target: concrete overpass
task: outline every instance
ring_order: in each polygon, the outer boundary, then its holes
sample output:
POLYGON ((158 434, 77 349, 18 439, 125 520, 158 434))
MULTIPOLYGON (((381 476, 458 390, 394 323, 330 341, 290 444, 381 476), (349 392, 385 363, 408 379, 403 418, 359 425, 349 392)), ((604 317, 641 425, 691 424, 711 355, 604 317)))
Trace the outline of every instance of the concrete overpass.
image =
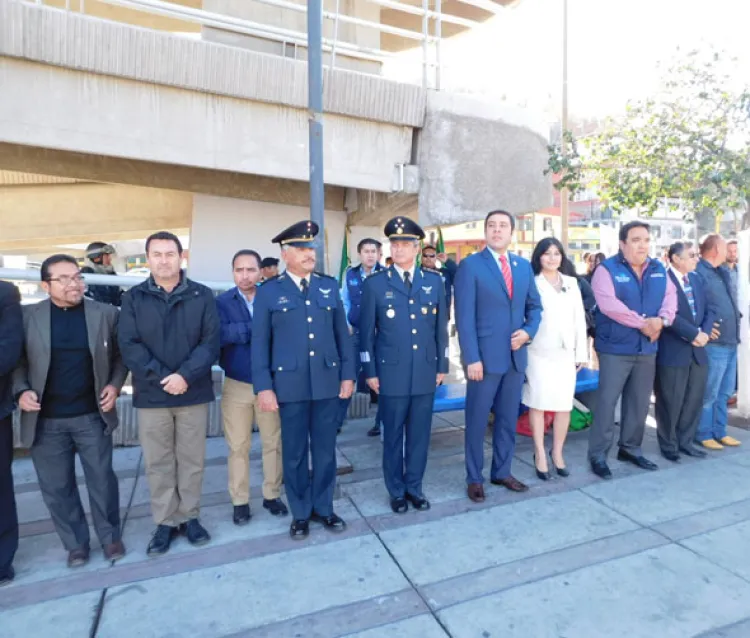
MULTIPOLYGON (((183 0, 177 4, 147 0, 85 0, 55 0, 36 2, 0 0, 0 243, 0 253, 43 252, 59 244, 142 237, 159 228, 191 229, 191 273, 209 280, 225 277, 228 254, 249 245, 271 255, 270 237, 285 224, 307 215, 307 131, 305 50, 295 39, 304 18, 304 5, 282 0, 183 0)), ((385 0, 340 0, 339 20, 327 20, 329 56, 336 62, 325 74, 325 161, 328 267, 335 272, 346 226, 356 237, 379 232, 381 221, 395 213, 416 216, 425 224, 449 224, 477 218, 497 206, 524 213, 551 202, 551 187, 542 172, 546 164, 546 128, 527 114, 428 87, 440 77, 425 57, 425 86, 402 85, 379 76, 383 59, 411 45, 436 47, 434 28, 419 41, 409 29, 421 5, 385 0)), ((452 33, 492 14, 497 6, 487 0, 454 0, 420 18, 452 33)))

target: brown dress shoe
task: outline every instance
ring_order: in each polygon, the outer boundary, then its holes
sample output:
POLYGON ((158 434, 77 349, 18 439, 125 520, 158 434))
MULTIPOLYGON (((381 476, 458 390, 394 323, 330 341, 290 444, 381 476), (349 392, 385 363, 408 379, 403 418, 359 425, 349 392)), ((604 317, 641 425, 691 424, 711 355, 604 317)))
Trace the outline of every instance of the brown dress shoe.
POLYGON ((478 503, 484 502, 485 496, 483 486, 481 483, 472 483, 467 486, 467 494, 471 501, 478 503))
POLYGON ((82 567, 88 563, 90 552, 89 547, 80 547, 69 552, 67 562, 67 566, 70 568, 82 567))
POLYGON ((105 559, 109 561, 117 561, 121 559, 125 556, 126 552, 125 546, 121 540, 117 540, 110 544, 108 544, 103 547, 103 551, 105 559))
POLYGON ((506 478, 502 479, 492 479, 491 482, 492 484, 502 486, 511 491, 518 492, 524 492, 528 490, 528 486, 524 484, 517 479, 511 475, 506 478))

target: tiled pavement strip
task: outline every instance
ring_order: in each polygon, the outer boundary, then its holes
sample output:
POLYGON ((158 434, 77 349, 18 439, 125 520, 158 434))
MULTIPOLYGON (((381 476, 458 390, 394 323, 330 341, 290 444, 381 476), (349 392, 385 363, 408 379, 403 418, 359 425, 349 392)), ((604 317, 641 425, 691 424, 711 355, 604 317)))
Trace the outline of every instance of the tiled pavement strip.
POLYGON ((331 638, 342 636, 369 638, 495 637, 554 638, 725 636, 731 638, 750 637, 750 552, 746 551, 750 525, 750 431, 731 429, 747 446, 674 465, 658 456, 653 428, 647 428, 645 453, 658 462, 661 471, 650 474, 612 460, 615 481, 602 483, 585 468, 586 433, 571 433, 566 457, 573 476, 543 484, 534 476, 530 440, 519 437, 514 473, 533 487, 521 496, 489 485, 487 502, 478 506, 467 501, 464 490, 462 413, 436 414, 425 491, 433 504, 431 512, 392 515, 380 475, 380 443, 365 436, 370 420, 349 422, 339 440, 339 452, 355 471, 340 477, 336 509, 350 524, 347 532, 336 537, 313 525, 308 542, 293 542, 287 535, 289 519, 275 519, 261 508, 259 440, 254 439, 251 457, 254 519, 244 528, 234 527, 226 487, 226 447, 222 439, 209 440, 202 520, 215 539, 209 546, 195 550, 180 538, 166 557, 149 560, 144 553, 152 527, 148 506, 148 491, 137 448, 115 451, 129 556, 112 567, 94 550, 90 564, 77 572, 68 570, 39 493, 29 459, 15 462, 22 536, 15 584, 0 590, 0 637, 197 637, 222 636, 331 638))

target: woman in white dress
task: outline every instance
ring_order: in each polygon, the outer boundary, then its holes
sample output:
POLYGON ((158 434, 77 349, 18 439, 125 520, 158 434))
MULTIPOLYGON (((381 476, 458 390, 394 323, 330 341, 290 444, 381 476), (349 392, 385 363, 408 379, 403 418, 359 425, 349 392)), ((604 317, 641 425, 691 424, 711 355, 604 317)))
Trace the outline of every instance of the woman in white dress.
POLYGON ((529 409, 529 420, 535 448, 534 460, 538 478, 549 481, 551 475, 544 445, 544 412, 555 412, 553 427, 553 443, 549 458, 559 476, 569 476, 563 457, 563 448, 569 426, 574 397, 577 371, 588 359, 588 349, 584 306, 576 278, 561 273, 560 269, 567 260, 563 247, 557 239, 549 237, 539 242, 535 248, 531 261, 543 308, 541 324, 535 337, 528 347, 528 363, 523 391, 523 402, 529 409))

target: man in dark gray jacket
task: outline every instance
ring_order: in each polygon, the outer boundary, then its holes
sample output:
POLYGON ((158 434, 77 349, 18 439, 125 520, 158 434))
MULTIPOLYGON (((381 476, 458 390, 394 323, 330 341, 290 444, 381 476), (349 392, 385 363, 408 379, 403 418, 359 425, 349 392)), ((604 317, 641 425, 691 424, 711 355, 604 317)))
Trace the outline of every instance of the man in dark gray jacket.
POLYGON ((182 246, 177 236, 167 232, 158 232, 146 240, 146 253, 151 275, 148 280, 132 288, 123 295, 119 337, 124 360, 133 374, 134 404, 138 411, 139 436, 143 451, 151 495, 152 514, 157 527, 148 548, 149 555, 165 554, 179 530, 184 530, 190 543, 196 545, 207 543, 211 537, 198 521, 205 455, 205 445, 209 406, 213 401, 212 365, 217 361, 220 348, 220 323, 213 294, 210 289, 187 278, 181 270, 182 246))
POLYGON ((696 269, 705 284, 709 304, 714 306, 716 317, 712 337, 705 349, 709 361, 708 370, 708 379, 704 396, 702 412, 695 440, 709 450, 720 450, 725 446, 738 447, 741 442, 727 434, 727 402, 735 391, 737 368, 737 349, 740 339, 740 315, 732 289, 730 273, 725 265, 727 250, 727 242, 719 234, 710 234, 702 238, 700 245, 701 259, 696 269))
POLYGON ((56 530, 68 554, 68 567, 82 566, 89 561, 89 527, 81 502, 75 478, 75 453, 79 455, 86 480, 94 526, 107 560, 116 560, 124 556, 125 549, 120 537, 119 494, 117 478, 112 467, 112 432, 117 426, 116 400, 127 374, 117 347, 118 310, 114 307, 84 298, 84 283, 75 257, 58 254, 45 259, 41 268, 42 286, 50 299, 23 307, 24 353, 13 375, 13 389, 21 410, 21 445, 30 448, 43 499, 49 510, 56 530))
POLYGON ((13 408, 11 374, 17 363, 22 350, 23 338, 23 328, 19 290, 10 283, 0 281, 0 586, 10 583, 15 575, 12 563, 18 547, 18 523, 11 466, 13 458, 12 412, 13 408))

